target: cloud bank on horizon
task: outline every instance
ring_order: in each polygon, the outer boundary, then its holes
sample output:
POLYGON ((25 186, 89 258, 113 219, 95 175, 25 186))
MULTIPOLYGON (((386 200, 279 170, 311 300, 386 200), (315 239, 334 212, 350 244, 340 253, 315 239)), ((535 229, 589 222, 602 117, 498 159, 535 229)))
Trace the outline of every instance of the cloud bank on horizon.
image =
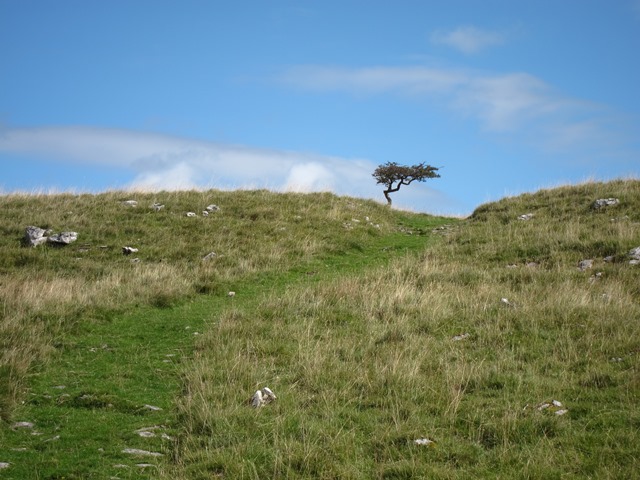
MULTIPOLYGON (((347 159, 336 157, 224 144, 147 132, 89 127, 63 127, 13 128, 0 131, 0 151, 18 155, 53 158, 75 165, 91 165, 123 169, 133 172, 134 178, 122 188, 129 190, 155 191, 215 188, 226 189, 266 188, 277 191, 302 193, 328 191, 338 194, 381 200, 381 189, 376 186, 371 174, 377 165, 366 159, 347 159)), ((444 202, 444 208, 456 204, 438 191, 423 186, 402 193, 398 206, 407 208, 411 205, 436 198, 444 202)))

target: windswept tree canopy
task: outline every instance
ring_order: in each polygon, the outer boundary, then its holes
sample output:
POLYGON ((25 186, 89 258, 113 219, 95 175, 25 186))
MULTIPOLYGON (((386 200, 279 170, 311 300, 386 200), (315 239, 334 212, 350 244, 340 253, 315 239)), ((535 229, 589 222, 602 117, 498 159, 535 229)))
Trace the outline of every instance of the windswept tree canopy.
POLYGON ((376 179, 377 183, 385 186, 384 195, 389 205, 393 204, 389 193, 398 191, 402 185, 408 185, 415 181, 422 182, 430 178, 438 178, 441 176, 437 173, 438 168, 422 163, 411 166, 403 166, 399 165, 395 162, 389 162, 385 164, 378 166, 372 175, 376 179))

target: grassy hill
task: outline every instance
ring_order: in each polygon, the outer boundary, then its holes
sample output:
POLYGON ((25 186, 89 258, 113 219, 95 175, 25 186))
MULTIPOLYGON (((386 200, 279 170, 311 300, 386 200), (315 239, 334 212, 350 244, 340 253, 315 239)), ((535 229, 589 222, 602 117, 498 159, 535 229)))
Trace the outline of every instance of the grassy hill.
POLYGON ((639 469, 638 342, 640 310, 640 265, 630 265, 628 251, 640 245, 640 181, 617 181, 546 190, 481 206, 466 221, 395 211, 373 202, 324 194, 275 194, 264 191, 34 196, 0 196, 0 252, 2 319, 0 326, 0 462, 8 463, 0 478, 633 478, 639 469), (21 237, 27 225, 79 233, 79 241, 64 247, 21 247, 21 237), (270 387, 279 398, 262 408, 252 408, 248 399, 262 387, 270 387), (590 207, 595 199, 617 197, 621 203, 597 210, 590 207), (205 217, 201 212, 211 203, 221 208, 205 217), (140 249, 134 255, 122 255, 123 245, 140 249), (578 269, 581 260, 593 260, 590 268, 578 269))

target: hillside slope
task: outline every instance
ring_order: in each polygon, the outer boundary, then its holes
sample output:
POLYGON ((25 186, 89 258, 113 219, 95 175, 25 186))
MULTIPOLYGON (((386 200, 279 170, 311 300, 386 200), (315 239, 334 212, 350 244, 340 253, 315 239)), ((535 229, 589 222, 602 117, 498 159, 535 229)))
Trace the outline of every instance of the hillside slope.
POLYGON ((94 196, 0 197, 3 232, 0 260, 3 276, 2 359, 4 422, 0 428, 0 462, 11 463, 0 478, 268 478, 634 478, 639 468, 640 421, 638 371, 640 300, 640 265, 631 264, 630 250, 640 246, 640 181, 616 181, 550 189, 481 206, 465 221, 398 212, 375 203, 323 194, 279 195, 266 192, 189 192, 126 196, 116 193, 94 196), (25 248, 18 245, 23 228, 28 224, 80 233, 78 243, 62 248, 25 248), (249 402, 256 389, 271 388, 278 399, 258 409, 249 402), (596 198, 618 198, 620 203, 600 209, 591 208, 596 198), (119 249, 127 245, 139 248, 135 263, 119 249), (205 218, 201 210, 214 202, 221 209, 205 218), (148 207, 157 201, 166 204, 159 212, 148 207), (130 197, 139 201, 136 208, 122 203, 130 197), (32 421, 33 427, 15 427, 17 421, 32 421))
MULTIPOLYGON (((193 353, 194 334, 202 332, 211 313, 280 285, 318 279, 316 273, 357 270, 373 263, 385 263, 402 252, 420 249, 430 240, 426 233, 449 220, 391 210, 377 203, 325 194, 276 194, 265 191, 148 193, 142 194, 114 192, 98 195, 15 195, 0 197, 0 223, 4 232, 0 239, 0 299, 4 311, 0 331, 0 462, 11 463, 11 478, 57 477, 76 478, 122 474, 112 466, 124 463, 122 449, 141 440, 135 431, 153 421, 163 424, 175 422, 166 416, 179 387, 177 367, 193 353), (77 231, 78 241, 60 248, 45 244, 30 249, 21 242, 26 226, 33 225, 56 232, 77 231), (123 256, 122 247, 134 247, 139 251, 123 256), (150 410, 145 405, 162 406, 163 411, 150 410), (24 421, 35 426, 11 428, 24 421), (40 451, 38 462, 33 461, 33 451, 40 451), (236 297, 228 297, 228 291, 237 291, 236 297)), ((157 477, 156 473, 141 471, 139 475, 157 477)))
POLYGON ((552 189, 480 206, 469 220, 442 231, 444 241, 430 245, 419 256, 408 255, 384 267, 279 291, 246 308, 239 305, 214 318, 211 328, 199 339, 196 358, 185 369, 179 417, 184 429, 176 449, 177 467, 168 471, 167 478, 482 478, 634 478, 637 474, 640 417, 638 371, 640 300, 640 266, 630 264, 629 250, 640 245, 640 182, 616 182, 552 189), (279 396, 276 401, 256 411, 245 403, 253 390, 267 386, 279 396), (596 199, 618 197, 619 204, 595 211, 591 206, 596 199))

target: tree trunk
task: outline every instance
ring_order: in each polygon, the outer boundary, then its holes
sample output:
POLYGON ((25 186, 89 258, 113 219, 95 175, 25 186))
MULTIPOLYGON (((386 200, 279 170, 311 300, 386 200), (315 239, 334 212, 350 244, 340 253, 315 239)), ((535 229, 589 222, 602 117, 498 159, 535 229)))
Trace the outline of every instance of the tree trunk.
POLYGON ((388 206, 391 206, 392 204, 392 200, 390 196, 389 195, 390 192, 394 190, 384 190, 383 192, 386 199, 388 203, 388 206))

